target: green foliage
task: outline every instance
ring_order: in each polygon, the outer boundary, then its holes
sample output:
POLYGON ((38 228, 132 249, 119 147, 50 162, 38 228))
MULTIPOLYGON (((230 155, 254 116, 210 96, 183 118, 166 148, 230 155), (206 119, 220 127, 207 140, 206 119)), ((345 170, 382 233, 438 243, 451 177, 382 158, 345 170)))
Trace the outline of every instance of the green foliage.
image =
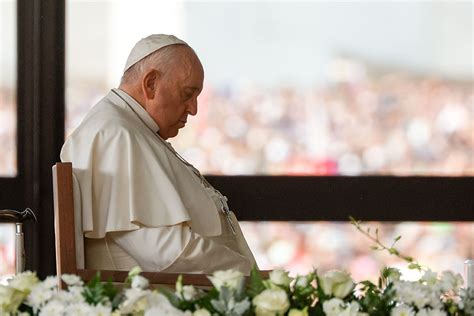
MULTIPOLYGON (((26 313, 26 315, 35 315, 35 313, 34 313, 32 308, 29 306, 25 304, 21 304, 18 309, 19 312, 26 313)), ((1 312, 0 315, 2 315, 1 312)))
POLYGON ((173 291, 170 288, 166 287, 158 287, 158 291, 165 296, 172 305, 178 308, 180 305, 181 300, 179 296, 173 291))
POLYGON ((253 267, 250 273, 250 279, 247 290, 247 294, 248 294, 250 298, 252 298, 256 296, 260 293, 265 289, 265 287, 262 276, 261 275, 256 266, 253 266, 253 267))
MULTIPOLYGON (((387 287, 381 287, 376 285, 369 281, 363 281, 358 284, 361 286, 360 290, 362 294, 359 301, 360 306, 362 311, 374 316, 383 316, 395 305, 393 298, 394 293, 391 282, 387 287)), ((379 284, 386 283, 383 280, 384 276, 379 277, 379 284)))
MULTIPOLYGON (((134 279, 142 271, 138 268, 133 269, 124 283, 126 291, 119 292, 111 281, 101 282, 99 272, 86 286, 72 287, 84 297, 86 303, 93 306, 102 305, 111 306, 114 314, 120 312, 143 316, 149 307, 145 304, 157 304, 154 308, 162 308, 164 312, 180 314, 179 310, 185 311, 189 314, 199 309, 205 309, 213 316, 254 316, 257 309, 262 315, 289 314, 292 308, 310 316, 325 316, 325 311, 331 310, 334 315, 362 313, 372 316, 381 316, 390 315, 394 307, 400 305, 408 306, 415 313, 419 311, 418 303, 410 298, 417 292, 432 301, 425 307, 441 308, 443 312, 450 316, 459 316, 474 315, 474 289, 465 290, 458 288, 462 281, 454 273, 448 274, 448 279, 443 279, 445 274, 438 280, 431 270, 425 278, 418 282, 400 281, 400 270, 387 267, 382 270, 377 282, 363 281, 356 284, 345 271, 330 271, 319 275, 317 270, 292 280, 286 272, 277 269, 271 273, 269 279, 264 280, 257 268, 253 266, 247 285, 241 273, 234 271, 218 271, 211 277, 213 284, 225 284, 219 288, 212 288, 206 291, 183 285, 182 276, 177 279, 175 290, 161 286, 158 290, 168 301, 151 290, 142 288, 147 284, 141 277, 134 279), (128 289, 133 283, 134 289, 128 289)), ((37 299, 37 305, 32 305, 27 296, 34 292, 36 281, 32 282, 30 273, 25 275, 19 275, 17 279, 26 278, 11 283, 10 287, 0 286, 0 299, 9 296, 0 307, 0 315, 15 313, 19 305, 19 311, 31 315, 37 315, 45 303, 37 299), (25 284, 30 284, 24 290, 25 284)), ((377 228, 373 234, 369 228, 363 229, 360 222, 350 218, 355 227, 375 243, 372 249, 383 250, 408 262, 408 268, 421 270, 422 266, 412 258, 401 254, 394 246, 402 237, 398 235, 390 246, 385 246, 380 240, 377 228)), ((47 285, 48 290, 55 292, 52 285, 47 285)))
POLYGON ((373 235, 370 228, 364 230, 361 225, 362 221, 356 220, 351 216, 349 216, 350 221, 353 226, 360 232, 366 236, 376 244, 370 247, 373 250, 386 251, 390 254, 395 256, 409 263, 409 269, 416 269, 420 271, 423 271, 422 265, 415 261, 412 257, 401 254, 398 249, 395 248, 395 244, 403 237, 401 236, 397 236, 392 243, 391 246, 387 246, 381 242, 379 238, 378 229, 376 229, 373 235))
POLYGON ((211 302, 219 297, 219 292, 214 288, 210 290, 205 292, 202 292, 202 295, 199 295, 194 302, 194 305, 207 310, 211 312, 211 313, 215 313, 217 312, 214 308, 211 302))
POLYGON ((297 283, 303 277, 299 276, 297 277, 292 285, 289 297, 290 301, 292 307, 303 310, 306 307, 311 306, 316 299, 316 290, 314 286, 313 286, 316 281, 316 276, 317 274, 315 270, 314 272, 310 273, 304 277, 307 284, 306 286, 302 286, 297 283))
POLYGON ((325 294, 321 286, 320 287, 321 281, 319 276, 316 272, 315 280, 316 278, 316 293, 318 298, 318 302, 321 302, 325 300, 329 299, 329 296, 325 294))
POLYGON ((236 299, 236 291, 225 286, 221 287, 221 291, 219 293, 218 299, 211 300, 211 304, 216 311, 221 315, 230 316, 240 316, 244 315, 249 310, 251 305, 248 297, 244 297, 241 301, 236 299))
POLYGON ((89 282, 84 288, 82 294, 86 302, 91 305, 105 304, 107 301, 114 302, 114 298, 117 296, 118 290, 109 279, 107 282, 101 282, 100 277, 100 272, 97 272, 96 276, 92 279, 89 282))

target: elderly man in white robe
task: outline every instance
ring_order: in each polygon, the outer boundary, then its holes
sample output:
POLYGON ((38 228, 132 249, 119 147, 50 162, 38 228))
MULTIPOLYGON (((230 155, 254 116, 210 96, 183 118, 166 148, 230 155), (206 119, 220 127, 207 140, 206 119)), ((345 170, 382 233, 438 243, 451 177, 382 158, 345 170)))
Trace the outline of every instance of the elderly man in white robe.
POLYGON ((132 50, 126 64, 119 89, 113 89, 91 109, 82 122, 66 141, 61 152, 61 161, 72 161, 75 181, 76 208, 81 208, 86 268, 128 270, 138 265, 145 271, 200 273, 211 273, 216 270, 232 268, 248 274, 255 261, 233 213, 229 210, 226 197, 210 185, 193 166, 180 156, 166 140, 177 135, 180 129, 185 126, 189 117, 197 114, 198 108, 197 98, 203 87, 204 72, 200 60, 190 46, 174 36, 158 34, 147 37, 139 41, 132 50))

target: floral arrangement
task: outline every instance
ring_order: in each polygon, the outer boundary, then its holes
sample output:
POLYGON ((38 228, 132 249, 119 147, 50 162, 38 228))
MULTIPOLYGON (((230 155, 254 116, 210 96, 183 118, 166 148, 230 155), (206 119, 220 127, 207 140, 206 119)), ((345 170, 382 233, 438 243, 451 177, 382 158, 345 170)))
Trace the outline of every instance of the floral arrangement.
POLYGON ((130 272, 123 288, 119 289, 109 282, 100 282, 99 275, 86 285, 76 275, 62 275, 61 279, 67 286, 67 290, 57 290, 58 277, 49 277, 40 282, 34 272, 25 272, 10 279, 7 285, 0 285, 0 315, 37 315, 41 316, 58 315, 137 315, 212 316, 222 315, 231 316, 314 316, 324 315, 331 316, 367 316, 372 315, 409 316, 474 315, 474 288, 462 289, 463 280, 461 276, 450 271, 446 271, 439 274, 423 267, 411 258, 401 255, 394 247, 397 237, 391 247, 387 247, 380 242, 377 230, 375 235, 371 235, 370 230, 363 230, 358 221, 352 221, 356 228, 373 240, 375 244, 374 249, 385 250, 409 262, 409 267, 423 271, 421 278, 416 281, 403 280, 399 271, 393 268, 384 268, 376 284, 369 281, 355 282, 347 272, 334 270, 321 273, 316 270, 306 275, 290 277, 287 272, 277 269, 270 272, 268 279, 263 279, 256 269, 252 270, 250 277, 247 282, 242 273, 233 270, 219 271, 208 277, 214 286, 209 290, 202 290, 189 285, 183 285, 182 278, 178 278, 175 289, 165 288, 150 289, 148 280, 140 275, 141 270, 137 267, 130 272))

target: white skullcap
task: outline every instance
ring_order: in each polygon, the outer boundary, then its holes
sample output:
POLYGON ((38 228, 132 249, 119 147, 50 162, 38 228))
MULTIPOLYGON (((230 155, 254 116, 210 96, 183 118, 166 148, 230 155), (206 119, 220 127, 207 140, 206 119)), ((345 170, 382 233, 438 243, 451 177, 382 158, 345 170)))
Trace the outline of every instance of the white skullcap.
POLYGON ((153 34, 137 42, 131 51, 125 65, 124 72, 128 70, 132 66, 136 63, 152 53, 166 46, 178 44, 183 45, 187 45, 187 43, 183 41, 172 35, 160 34, 153 34))

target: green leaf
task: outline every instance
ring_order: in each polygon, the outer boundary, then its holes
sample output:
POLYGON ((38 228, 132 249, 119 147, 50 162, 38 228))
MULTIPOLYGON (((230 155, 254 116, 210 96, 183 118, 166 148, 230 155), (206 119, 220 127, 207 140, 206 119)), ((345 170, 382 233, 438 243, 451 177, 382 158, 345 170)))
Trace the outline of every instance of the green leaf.
POLYGON ((246 290, 246 282, 245 278, 241 278, 235 290, 235 293, 236 299, 240 301, 246 297, 245 288, 246 290))
POLYGON ((415 263, 410 263, 408 266, 409 269, 412 269, 421 270, 421 266, 419 264, 415 263))
POLYGON ((119 308, 120 304, 125 300, 125 294, 123 292, 119 292, 114 298, 112 302, 112 311, 114 311, 119 308))
POLYGON ((97 272, 94 278, 92 278, 89 282, 84 288, 82 294, 86 302, 92 305, 97 305, 104 302, 108 301, 112 301, 116 294, 117 290, 113 288, 113 284, 109 281, 107 285, 106 285, 100 281, 100 272, 97 272))
POLYGON ((216 311, 212 305, 212 301, 218 298, 219 294, 217 290, 214 288, 210 289, 212 290, 206 291, 206 295, 201 296, 193 302, 198 306, 201 308, 204 308, 211 312, 212 315, 216 311))
POLYGON ((398 257, 399 253, 398 250, 394 248, 390 248, 389 247, 388 252, 393 255, 397 255, 398 257))
POLYGON ((167 297, 171 304, 176 307, 178 308, 180 304, 180 299, 175 293, 175 292, 168 288, 163 286, 161 286, 157 288, 158 292, 162 294, 166 297, 167 297))
POLYGON ((358 224, 358 222, 354 217, 350 216, 349 215, 350 222, 353 224, 358 224))
POLYGON ((182 279, 183 279, 182 275, 179 275, 175 284, 175 288, 177 293, 179 293, 179 295, 182 295, 183 287, 183 283, 182 279))
POLYGON ((256 266, 253 266, 253 267, 250 274, 250 280, 247 291, 248 295, 252 298, 256 296, 260 293, 265 289, 264 283, 259 271, 257 270, 256 266))

